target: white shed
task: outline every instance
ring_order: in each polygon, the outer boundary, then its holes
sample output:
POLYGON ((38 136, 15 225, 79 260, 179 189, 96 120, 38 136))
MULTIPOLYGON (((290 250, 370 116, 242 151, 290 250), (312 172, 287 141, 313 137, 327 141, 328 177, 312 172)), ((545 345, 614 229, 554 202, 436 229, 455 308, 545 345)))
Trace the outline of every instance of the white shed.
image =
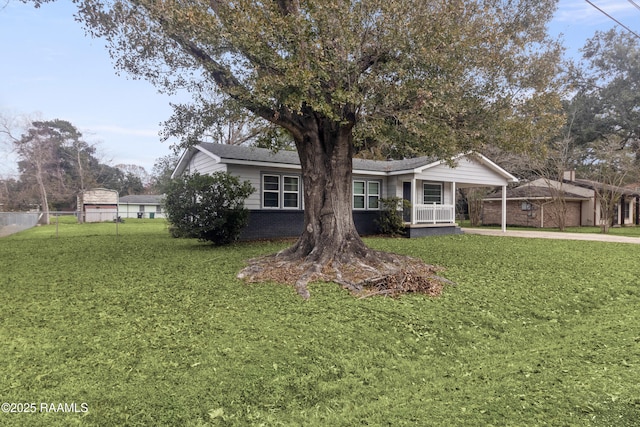
POLYGON ((77 198, 77 202, 78 218, 79 222, 95 222, 112 221, 116 219, 118 215, 118 192, 114 190, 102 188, 97 188, 84 191, 79 194, 77 198))

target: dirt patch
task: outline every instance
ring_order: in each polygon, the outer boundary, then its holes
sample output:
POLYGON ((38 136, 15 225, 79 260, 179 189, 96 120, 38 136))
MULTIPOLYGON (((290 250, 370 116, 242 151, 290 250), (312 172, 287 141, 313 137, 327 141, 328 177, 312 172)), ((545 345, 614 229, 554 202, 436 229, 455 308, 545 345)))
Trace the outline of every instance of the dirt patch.
POLYGON ((386 262, 381 262, 374 266, 362 263, 352 264, 345 264, 334 261, 323 265, 311 264, 302 261, 280 260, 277 255, 271 255, 250 260, 248 266, 237 276, 248 283, 275 282, 293 286, 300 295, 306 299, 310 296, 306 286, 310 282, 316 281, 323 282, 333 282, 350 291, 353 296, 360 298, 365 298, 373 296, 384 296, 395 297, 409 293, 420 293, 435 297, 440 295, 446 285, 455 284, 437 274, 444 269, 436 266, 429 265, 418 259, 394 254, 385 253, 386 262))
POLYGON ((3 237, 16 233, 23 230, 23 228, 19 226, 15 225, 7 225, 9 226, 1 227, 0 230, 0 238, 3 237))

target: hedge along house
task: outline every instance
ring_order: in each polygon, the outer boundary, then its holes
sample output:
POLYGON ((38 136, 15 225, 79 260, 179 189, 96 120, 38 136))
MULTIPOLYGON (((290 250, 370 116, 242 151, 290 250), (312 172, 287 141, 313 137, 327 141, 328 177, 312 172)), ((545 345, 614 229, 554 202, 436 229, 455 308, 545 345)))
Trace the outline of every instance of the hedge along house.
POLYGON ((165 218, 163 208, 162 208, 165 195, 129 195, 120 197, 119 202, 119 215, 123 218, 165 218))
MULTIPOLYGON (((467 187, 505 187, 510 183, 517 182, 516 178, 482 155, 471 153, 458 155, 449 162, 430 157, 385 161, 353 159, 353 185, 352 189, 353 217, 358 232, 362 235, 377 234, 376 220, 380 211, 380 199, 395 197, 403 198, 411 203, 411 208, 403 213, 408 237, 417 237, 436 234, 449 234, 461 232, 455 221, 456 189, 467 187)), ((300 162, 297 153, 292 151, 273 151, 260 148, 206 143, 202 143, 184 151, 171 177, 177 177, 191 173, 209 174, 217 172, 227 172, 241 179, 250 181, 256 191, 246 200, 245 205, 250 212, 249 222, 240 239, 249 239, 283 237, 298 237, 302 232, 304 221, 304 203, 300 162)), ((502 226, 506 227, 506 216, 502 226)))

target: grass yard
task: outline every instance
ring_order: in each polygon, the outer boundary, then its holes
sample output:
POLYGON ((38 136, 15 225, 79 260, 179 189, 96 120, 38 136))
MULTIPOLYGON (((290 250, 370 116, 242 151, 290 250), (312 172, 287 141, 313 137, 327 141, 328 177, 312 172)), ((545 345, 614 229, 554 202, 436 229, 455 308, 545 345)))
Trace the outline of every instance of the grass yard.
POLYGON ((126 221, 115 236, 115 224, 59 224, 59 238, 54 226, 35 228, 0 240, 0 402, 15 403, 13 410, 36 407, 35 413, 0 413, 1 426, 356 426, 638 426, 640 418, 640 311, 639 246, 624 244, 461 235, 416 239, 367 239, 372 247, 413 255, 447 268, 444 276, 458 283, 437 299, 416 295, 396 299, 382 298, 355 299, 333 284, 310 285, 311 299, 305 302, 291 288, 275 284, 246 285, 234 278, 246 259, 283 248, 284 242, 245 243, 218 249, 195 241, 170 239, 164 221, 126 221), (60 403, 77 412, 62 413, 60 403))

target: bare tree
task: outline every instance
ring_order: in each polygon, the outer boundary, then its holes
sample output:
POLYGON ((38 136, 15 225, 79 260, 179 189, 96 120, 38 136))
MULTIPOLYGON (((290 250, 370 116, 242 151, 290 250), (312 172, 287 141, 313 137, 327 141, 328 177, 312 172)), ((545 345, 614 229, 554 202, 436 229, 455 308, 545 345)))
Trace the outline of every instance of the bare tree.
POLYGON ((588 148, 588 158, 590 162, 590 172, 591 184, 594 190, 596 199, 600 207, 599 212, 599 223, 602 233, 608 233, 616 215, 616 210, 625 191, 623 187, 629 177, 634 170, 634 153, 625 148, 621 148, 620 141, 611 138, 607 140, 603 139, 591 144, 588 148))
POLYGON ((565 172, 572 168, 573 154, 573 140, 569 133, 563 137, 549 143, 543 153, 544 159, 537 157, 532 160, 537 176, 543 180, 549 192, 551 200, 546 206, 545 212, 548 213, 555 222, 560 231, 565 231, 566 227, 567 211, 566 193, 564 184, 565 172))
POLYGON ((481 224, 482 214, 481 216, 483 199, 490 193, 490 188, 484 187, 472 187, 461 189, 462 196, 466 199, 470 223, 471 226, 478 226, 481 224))

